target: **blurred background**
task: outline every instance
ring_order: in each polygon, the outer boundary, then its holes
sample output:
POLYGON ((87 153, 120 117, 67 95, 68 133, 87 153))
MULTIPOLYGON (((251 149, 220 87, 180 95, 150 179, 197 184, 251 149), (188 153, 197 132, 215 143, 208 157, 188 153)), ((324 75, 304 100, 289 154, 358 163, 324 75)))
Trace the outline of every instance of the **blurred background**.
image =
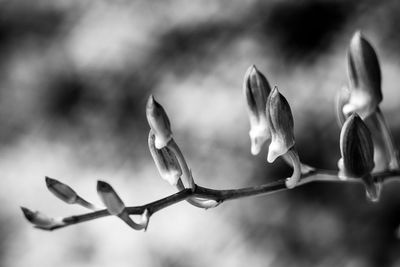
POLYGON ((148 126, 145 117, 145 102, 152 93, 166 109, 171 121, 176 141, 183 151, 198 184, 216 189, 237 188, 265 183, 288 176, 292 170, 280 160, 271 165, 266 162, 266 148, 257 158, 250 155, 249 125, 242 90, 243 75, 249 66, 254 63, 266 76, 272 86, 277 85, 290 103, 294 116, 297 147, 303 162, 322 168, 335 169, 339 154, 339 128, 336 122, 333 102, 336 91, 347 82, 346 50, 352 34, 359 28, 376 49, 381 62, 384 100, 381 107, 393 132, 396 143, 400 144, 399 90, 400 52, 399 1, 289 1, 224 0, 214 1, 187 0, 137 1, 76 0, 36 1, 7 0, 0 3, 0 266, 75 266, 79 267, 96 266, 304 266, 400 266, 400 247, 398 227, 400 223, 400 184, 385 187, 381 201, 376 204, 368 203, 362 186, 334 184, 312 184, 287 192, 232 201, 208 211, 197 209, 183 202, 153 215, 147 233, 133 231, 117 218, 109 217, 51 232, 33 229, 22 216, 20 205, 54 216, 65 216, 87 212, 83 208, 67 206, 47 192, 44 180, 45 175, 64 181, 89 200, 99 203, 95 188, 98 179, 110 182, 128 205, 141 205, 174 193, 175 189, 160 178, 147 148, 148 126))

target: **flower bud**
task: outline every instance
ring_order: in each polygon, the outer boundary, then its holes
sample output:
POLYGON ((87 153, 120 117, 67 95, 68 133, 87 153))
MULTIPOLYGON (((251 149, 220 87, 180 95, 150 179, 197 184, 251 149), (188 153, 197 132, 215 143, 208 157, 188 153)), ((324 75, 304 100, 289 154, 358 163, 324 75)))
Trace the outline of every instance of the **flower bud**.
POLYGON ((147 210, 142 214, 141 218, 141 222, 139 223, 134 222, 130 217, 126 209, 125 210, 125 205, 121 199, 112 187, 112 186, 107 183, 102 181, 98 181, 97 186, 97 191, 102 201, 111 215, 117 216, 132 228, 136 230, 139 230, 147 228, 148 223, 150 215, 147 210))
POLYGON ((73 204, 77 202, 78 197, 77 193, 70 187, 69 186, 54 179, 47 177, 46 178, 46 183, 47 187, 49 190, 51 192, 57 197, 63 201, 69 204, 73 204))
POLYGON ((343 125, 340 136, 340 147, 342 159, 338 167, 342 167, 342 171, 345 176, 356 177, 363 177, 369 174, 374 167, 374 150, 370 131, 361 119, 357 114, 352 114, 343 125))
POLYGON ((248 69, 245 75, 243 88, 245 96, 247 102, 247 106, 250 122, 250 131, 249 133, 251 141, 251 153, 256 156, 259 153, 264 142, 270 138, 270 135, 267 122, 266 107, 267 99, 269 94, 271 90, 270 86, 267 80, 263 74, 253 65, 248 68, 248 69))
POLYGON ((42 213, 38 211, 32 211, 27 208, 23 207, 21 207, 21 209, 26 219, 30 222, 35 225, 35 227, 43 229, 52 229, 50 228, 56 225, 56 220, 55 222, 54 218, 51 218, 42 213))
POLYGON ((169 119, 163 107, 154 99, 152 94, 147 101, 146 110, 146 115, 149 125, 154 133, 155 135, 155 145, 157 149, 165 147, 172 138, 172 133, 169 119))
POLYGON ((175 155, 168 146, 158 149, 155 146, 155 134, 151 131, 149 131, 148 146, 156 166, 159 172, 161 177, 172 185, 176 185, 178 181, 182 175, 182 171, 178 161, 175 155))
POLYGON ((111 186, 107 183, 102 181, 98 181, 97 186, 97 191, 103 203, 104 204, 111 215, 119 215, 124 211, 125 207, 125 205, 118 195, 111 186))
POLYGON ((376 53, 371 45, 362 35, 358 30, 353 36, 350 45, 348 55, 348 74, 350 82, 350 89, 351 93, 349 101, 343 108, 343 113, 348 114, 355 112, 359 114, 361 118, 365 119, 374 112, 382 100, 381 83, 381 72, 379 62, 376 53))
POLYGON ((287 101, 283 95, 279 93, 279 92, 276 86, 268 97, 267 105, 268 123, 269 127, 271 131, 271 143, 269 147, 268 156, 267 160, 271 163, 275 161, 276 158, 283 155, 287 153, 289 149, 293 147, 295 143, 293 129, 294 124, 292 115, 290 107, 287 101))

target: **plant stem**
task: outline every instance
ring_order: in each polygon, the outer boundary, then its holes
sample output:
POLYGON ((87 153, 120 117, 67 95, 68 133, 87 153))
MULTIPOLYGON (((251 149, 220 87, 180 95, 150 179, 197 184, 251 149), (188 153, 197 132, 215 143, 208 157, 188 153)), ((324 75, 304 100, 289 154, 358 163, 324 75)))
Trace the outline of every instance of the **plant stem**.
MULTIPOLYGON (((182 201, 187 200, 193 197, 197 197, 214 200, 221 203, 225 201, 253 196, 267 195, 282 191, 289 190, 285 183, 286 179, 280 179, 280 180, 257 186, 238 189, 219 190, 207 188, 196 185, 194 189, 188 188, 166 197, 142 206, 138 206, 126 207, 127 213, 131 215, 143 214, 147 208, 149 216, 150 216, 156 212, 182 201)), ((362 179, 356 178, 349 178, 345 180, 341 180, 337 175, 337 171, 332 171, 326 170, 316 169, 302 175, 297 187, 314 182, 327 182, 350 183, 357 183, 362 184, 362 179)), ((89 213, 62 218, 62 223, 60 223, 43 230, 54 230, 71 225, 88 221, 108 216, 111 214, 105 209, 89 213)), ((400 169, 396 169, 372 174, 373 178, 377 180, 381 179, 383 182, 400 181, 400 169)))

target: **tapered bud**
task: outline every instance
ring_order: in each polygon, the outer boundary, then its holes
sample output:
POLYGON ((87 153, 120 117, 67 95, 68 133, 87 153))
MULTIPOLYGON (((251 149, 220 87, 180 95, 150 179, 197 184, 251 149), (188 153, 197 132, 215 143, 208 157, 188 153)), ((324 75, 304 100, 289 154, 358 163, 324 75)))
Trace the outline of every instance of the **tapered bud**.
POLYGON ((77 194, 72 188, 65 184, 60 182, 57 180, 47 177, 46 178, 46 183, 47 187, 49 190, 51 192, 57 197, 63 201, 69 204, 72 204, 77 202, 78 196, 77 194))
POLYGON ((119 215, 124 211, 125 207, 125 205, 113 188, 107 183, 102 181, 98 181, 97 186, 97 191, 99 196, 104 204, 111 215, 119 215))
POLYGON ((158 149, 155 146, 155 134, 151 131, 149 131, 148 146, 156 166, 159 172, 161 177, 172 185, 176 185, 178 181, 182 175, 182 171, 178 161, 175 155, 168 146, 158 149))
POLYGON ((29 209, 24 207, 20 207, 26 219, 30 222, 36 226, 34 227, 45 229, 50 229, 57 224, 61 223, 56 221, 54 218, 51 218, 42 213, 38 211, 32 211, 29 209))
POLYGON ((343 86, 337 93, 336 95, 335 104, 336 113, 337 121, 340 127, 343 125, 346 120, 347 116, 343 113, 343 108, 348 102, 350 97, 350 93, 349 89, 345 86, 343 86))
POLYGON ((263 74, 253 65, 248 68, 248 69, 245 75, 243 87, 244 92, 247 104, 247 108, 250 121, 250 129, 249 133, 251 141, 251 153, 254 155, 258 154, 260 151, 264 142, 270 138, 270 133, 268 127, 266 109, 266 105, 268 96, 271 90, 270 86, 267 80, 263 74))
POLYGON ((157 149, 161 149, 161 148, 165 147, 172 138, 172 133, 169 119, 163 107, 154 99, 152 94, 147 101, 146 110, 146 115, 149 125, 154 133, 155 135, 155 145, 157 149))
POLYGON ((147 208, 141 216, 141 221, 138 223, 134 222, 130 217, 126 209, 125 210, 125 205, 121 199, 112 187, 112 186, 107 183, 102 181, 98 181, 97 186, 97 191, 102 201, 111 215, 115 215, 117 216, 132 228, 136 230, 139 230, 147 228, 148 223, 150 215, 147 208))
POLYGON ((374 150, 371 135, 369 130, 365 124, 357 114, 352 114, 343 125, 340 136, 340 147, 342 159, 341 165, 343 169, 343 173, 347 176, 356 177, 362 177, 370 173, 374 166, 374 150))
POLYGON ((271 142, 269 148, 267 161, 271 163, 275 161, 276 158, 283 155, 287 153, 289 149, 293 147, 295 143, 293 129, 294 125, 291 110, 289 104, 283 95, 279 93, 279 92, 276 86, 268 97, 267 105, 268 123, 269 127, 271 131, 271 142))
POLYGON ((371 172, 374 167, 374 149, 370 131, 360 117, 356 114, 352 114, 345 122, 342 128, 340 138, 340 148, 342 157, 339 161, 338 165, 340 170, 340 174, 341 178, 353 177, 362 179, 365 187, 368 199, 374 202, 378 201, 380 195, 382 182, 373 179, 371 172))
POLYGON ((353 36, 350 45, 348 55, 348 74, 350 82, 350 89, 351 93, 349 101, 343 108, 344 114, 357 113, 364 119, 374 112, 382 100, 381 83, 381 72, 379 62, 376 53, 371 45, 362 35, 358 30, 353 36))

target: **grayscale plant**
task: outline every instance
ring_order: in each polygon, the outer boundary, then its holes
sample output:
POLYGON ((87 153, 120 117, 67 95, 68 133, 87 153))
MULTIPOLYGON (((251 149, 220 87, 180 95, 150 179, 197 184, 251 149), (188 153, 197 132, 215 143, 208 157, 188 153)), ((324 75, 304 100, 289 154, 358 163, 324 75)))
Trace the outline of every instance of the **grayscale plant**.
POLYGON ((237 189, 219 190, 202 187, 196 181, 180 148, 174 139, 170 121, 164 108, 151 95, 147 101, 146 114, 150 129, 148 143, 150 152, 161 177, 177 189, 176 193, 150 203, 139 206, 126 206, 114 189, 107 182, 97 181, 97 191, 105 208, 97 207, 81 197, 69 186, 55 179, 46 177, 47 187, 55 196, 68 204, 76 204, 92 210, 91 212, 62 218, 51 218, 38 211, 34 212, 22 206, 22 210, 27 220, 39 229, 52 230, 112 215, 118 217, 135 230, 146 230, 151 216, 158 211, 185 200, 192 205, 204 209, 215 208, 225 201, 259 195, 265 195, 294 188, 315 182, 334 182, 364 185, 369 201, 378 202, 382 186, 389 181, 400 179, 400 167, 397 151, 379 105, 383 98, 381 87, 381 73, 378 57, 373 47, 360 32, 356 32, 351 40, 348 53, 348 73, 349 83, 338 92, 336 100, 336 116, 341 127, 340 144, 341 158, 338 162, 338 170, 325 170, 303 164, 295 147, 294 120, 289 103, 276 86, 272 91, 266 77, 253 65, 249 67, 244 78, 243 87, 250 123, 251 154, 258 155, 264 143, 269 142, 267 161, 272 163, 280 156, 294 169, 290 178, 282 178, 275 181, 256 186, 237 189), (377 160, 384 162, 383 167, 377 170, 377 160), (140 219, 135 221, 129 216, 140 215, 140 219), (378 149, 384 159, 376 159, 378 149))

